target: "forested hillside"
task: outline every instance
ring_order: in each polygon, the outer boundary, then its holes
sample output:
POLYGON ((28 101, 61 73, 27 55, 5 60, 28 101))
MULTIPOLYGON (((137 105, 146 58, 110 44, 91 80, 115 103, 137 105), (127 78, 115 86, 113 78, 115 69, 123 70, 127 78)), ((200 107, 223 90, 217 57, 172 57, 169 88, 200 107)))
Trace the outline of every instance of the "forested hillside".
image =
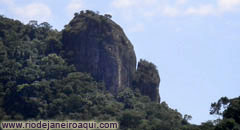
MULTIPOLYGON (((73 54, 65 49, 63 43, 64 31, 60 32, 54 29, 46 22, 38 24, 37 21, 31 21, 26 26, 19 21, 0 16, 0 120, 34 120, 44 119, 66 120, 73 119, 86 121, 90 120, 103 121, 119 121, 121 130, 240 130, 240 97, 233 99, 222 98, 216 103, 212 104, 211 114, 219 114, 223 116, 223 120, 212 121, 206 122, 199 126, 190 124, 188 120, 192 117, 187 115, 182 115, 176 110, 169 108, 166 102, 159 103, 160 99, 159 94, 149 95, 153 90, 159 90, 153 86, 159 85, 160 78, 156 74, 157 70, 154 64, 145 60, 141 60, 139 65, 140 67, 136 72, 129 87, 124 87, 124 89, 118 89, 117 93, 112 93, 106 83, 97 79, 89 73, 81 71, 77 68, 71 58, 73 54), (226 110, 220 110, 225 106, 226 110), (150 74, 154 78, 149 78, 150 74)), ((91 25, 91 21, 84 23, 91 25)), ((65 31, 71 26, 67 25, 65 31)), ((108 34, 109 30, 103 30, 108 34)), ((103 34, 102 38, 106 38, 103 34)), ((84 15, 88 15, 86 12, 84 15)), ((82 14, 76 14, 77 16, 82 14)))

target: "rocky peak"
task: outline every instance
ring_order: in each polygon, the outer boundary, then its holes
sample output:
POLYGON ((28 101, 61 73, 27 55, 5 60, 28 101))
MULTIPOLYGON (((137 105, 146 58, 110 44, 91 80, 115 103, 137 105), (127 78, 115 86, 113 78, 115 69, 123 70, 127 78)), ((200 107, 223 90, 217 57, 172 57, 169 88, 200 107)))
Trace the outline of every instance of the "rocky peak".
POLYGON ((130 87, 133 79, 133 76, 136 70, 136 58, 135 53, 133 47, 131 43, 126 36, 122 28, 110 19, 112 17, 109 15, 99 15, 91 11, 81 11, 80 14, 76 13, 72 21, 67 25, 63 31, 63 43, 66 55, 71 63, 75 64, 78 71, 90 73, 97 81, 102 81, 106 84, 107 89, 113 93, 117 93, 120 88, 130 87))
POLYGON ((136 69, 136 58, 133 46, 126 36, 122 28, 117 24, 111 20, 111 15, 100 15, 92 11, 82 11, 79 13, 75 13, 75 16, 65 28, 63 31, 63 43, 66 56, 70 63, 74 63, 78 71, 90 73, 97 81, 103 81, 109 91, 115 94, 120 90, 127 87, 138 88, 142 94, 150 97, 152 101, 160 102, 160 98, 158 89, 160 81, 159 75, 155 65, 142 59, 138 64, 137 72, 136 69))
POLYGON ((156 66, 152 63, 145 60, 140 60, 138 63, 137 71, 136 71, 133 82, 133 86, 134 88, 138 88, 143 95, 148 96, 149 96, 151 100, 156 102, 160 102, 159 87, 160 82, 160 78, 157 68, 156 70, 156 66))

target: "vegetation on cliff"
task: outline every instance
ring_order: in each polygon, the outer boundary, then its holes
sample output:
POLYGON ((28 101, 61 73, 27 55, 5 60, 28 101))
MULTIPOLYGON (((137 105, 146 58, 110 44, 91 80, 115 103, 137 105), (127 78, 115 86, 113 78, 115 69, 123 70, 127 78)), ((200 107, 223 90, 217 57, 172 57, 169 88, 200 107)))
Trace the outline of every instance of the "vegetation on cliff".
MULTIPOLYGON (((146 90, 149 84, 153 84, 151 91, 157 92, 158 88, 155 87, 160 81, 156 68, 153 64, 143 60, 139 62, 137 71, 133 81, 133 85, 120 90, 116 94, 112 94, 107 88, 105 83, 97 80, 88 73, 80 71, 72 61, 70 55, 75 53, 64 48, 63 37, 67 37, 64 33, 53 30, 47 22, 39 24, 35 21, 31 21, 29 24, 25 25, 18 21, 10 19, 0 16, 0 120, 18 120, 41 119, 46 119, 67 120, 67 119, 108 121, 113 120, 119 121, 121 130, 214 130, 239 130, 240 104, 240 97, 233 99, 222 98, 216 103, 212 103, 211 114, 223 114, 223 120, 205 122, 201 126, 192 125, 188 122, 190 116, 182 116, 179 112, 168 107, 167 103, 163 102, 159 103, 153 100, 146 90), (226 106, 226 110, 221 110, 222 106, 226 106), (152 76, 155 78, 148 78, 152 76)), ((65 31, 70 31, 79 30, 74 26, 66 25, 65 31)), ((111 17, 101 16, 94 14, 98 17, 90 16, 97 20, 102 21, 98 18, 108 19, 111 17)), ((74 17, 82 17, 78 15, 90 15, 94 12, 89 11, 78 14, 74 17)), ((78 28, 84 28, 84 25, 78 28)), ((84 24, 92 24, 87 22, 84 24)))

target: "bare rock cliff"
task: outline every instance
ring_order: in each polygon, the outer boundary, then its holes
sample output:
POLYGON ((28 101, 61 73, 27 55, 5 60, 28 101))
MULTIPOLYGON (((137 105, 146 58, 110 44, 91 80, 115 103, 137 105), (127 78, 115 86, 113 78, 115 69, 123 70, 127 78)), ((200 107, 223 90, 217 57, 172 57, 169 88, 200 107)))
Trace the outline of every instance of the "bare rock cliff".
POLYGON ((135 88, 139 89, 142 95, 149 96, 151 100, 156 102, 160 102, 159 87, 160 82, 160 78, 157 68, 156 70, 156 66, 152 63, 145 60, 140 60, 138 63, 138 65, 136 73, 135 73, 132 87, 135 88))
POLYGON ((136 71, 136 58, 133 46, 126 36, 122 28, 111 20, 111 15, 105 15, 103 16, 91 11, 81 11, 80 14, 76 13, 75 16, 65 28, 62 33, 63 33, 62 38, 65 54, 70 63, 73 63, 76 67, 78 71, 83 72, 89 73, 98 81, 103 81, 105 84, 108 90, 114 94, 117 94, 119 90, 127 87, 136 88, 140 90, 142 94, 150 97, 152 101, 160 101, 159 91, 158 91, 160 80, 157 69, 153 64, 146 61, 142 60, 138 63, 138 67, 136 71))
POLYGON ((97 81, 102 81, 106 84, 107 89, 113 93, 117 93, 121 88, 130 87, 133 76, 136 70, 136 58, 134 50, 132 45, 124 33, 121 27, 111 20, 109 15, 105 16, 99 15, 91 11, 81 12, 80 14, 76 14, 72 21, 67 25, 63 31, 63 42, 65 51, 67 56, 71 63, 74 63, 78 71, 90 73, 97 81))

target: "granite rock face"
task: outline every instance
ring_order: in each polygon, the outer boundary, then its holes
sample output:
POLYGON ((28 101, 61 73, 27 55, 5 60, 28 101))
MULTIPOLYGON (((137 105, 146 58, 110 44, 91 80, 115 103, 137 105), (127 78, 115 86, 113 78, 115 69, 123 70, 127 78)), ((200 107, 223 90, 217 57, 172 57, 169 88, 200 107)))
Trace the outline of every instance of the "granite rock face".
POLYGON ((156 102, 160 102, 159 87, 160 82, 160 78, 157 68, 156 70, 156 66, 152 63, 145 60, 140 60, 138 63, 138 65, 136 73, 134 77, 133 83, 133 87, 139 89, 142 95, 149 96, 152 101, 156 102))
POLYGON ((136 58, 134 50, 132 45, 124 33, 123 29, 121 27, 111 20, 111 15, 99 15, 91 11, 81 11, 81 14, 76 13, 75 16, 65 28, 63 31, 62 40, 66 58, 71 63, 75 65, 78 71, 83 72, 89 73, 98 81, 103 81, 105 84, 108 90, 114 94, 117 94, 119 90, 128 87, 135 89, 139 89, 142 94, 146 96, 149 96, 152 101, 156 102, 160 102, 159 89, 160 78, 157 70, 155 65, 151 63, 144 60, 140 60, 136 71, 136 58))
POLYGON ((75 64, 78 71, 90 73, 97 81, 103 81, 109 91, 115 94, 121 89, 126 87, 130 87, 133 79, 134 74, 136 70, 136 58, 134 50, 132 45, 124 33, 123 29, 118 25, 110 19, 110 15, 104 15, 106 16, 99 15, 91 11, 82 12, 79 14, 75 14, 75 16, 65 28, 63 31, 62 39, 64 48, 66 55, 71 63, 75 64))

